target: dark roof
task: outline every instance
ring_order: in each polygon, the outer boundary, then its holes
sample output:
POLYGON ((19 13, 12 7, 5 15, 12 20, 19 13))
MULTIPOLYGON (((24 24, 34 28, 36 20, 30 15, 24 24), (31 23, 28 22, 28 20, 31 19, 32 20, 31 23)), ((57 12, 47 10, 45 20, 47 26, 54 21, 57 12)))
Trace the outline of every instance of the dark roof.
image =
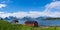
POLYGON ((27 21, 24 23, 30 23, 28 24, 37 23, 37 21, 36 21, 27 21))

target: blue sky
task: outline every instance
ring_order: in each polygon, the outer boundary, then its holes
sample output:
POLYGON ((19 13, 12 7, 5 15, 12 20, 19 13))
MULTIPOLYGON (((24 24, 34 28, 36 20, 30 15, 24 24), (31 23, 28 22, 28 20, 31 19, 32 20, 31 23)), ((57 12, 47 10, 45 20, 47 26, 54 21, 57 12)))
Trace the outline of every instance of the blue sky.
POLYGON ((43 16, 56 17, 60 17, 60 0, 0 0, 0 17, 4 17, 2 18, 12 16, 22 18, 28 16, 34 18, 38 17, 43 16))
POLYGON ((4 8, 2 9, 0 9, 0 11, 7 12, 13 12, 24 11, 28 12, 29 11, 42 11, 46 8, 44 6, 49 3, 53 1, 51 0, 0 0, 0 2, 7 1, 3 3, 8 5, 4 8))

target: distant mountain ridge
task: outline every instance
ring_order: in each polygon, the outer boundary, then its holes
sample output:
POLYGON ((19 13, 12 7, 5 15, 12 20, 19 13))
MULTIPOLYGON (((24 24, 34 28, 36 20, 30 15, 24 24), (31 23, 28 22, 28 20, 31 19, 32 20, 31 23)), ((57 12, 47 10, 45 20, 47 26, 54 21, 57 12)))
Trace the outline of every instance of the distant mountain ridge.
MULTIPOLYGON (((15 17, 11 16, 3 18, 5 20, 16 20, 14 19, 19 20, 43 20, 41 19, 45 20, 49 20, 50 18, 50 20, 55 18, 56 20, 56 18, 59 19, 60 19, 60 17, 50 17, 42 16, 35 18, 28 17, 20 18, 15 17)), ((0 18, 1 18, 1 17, 0 16, 0 18)))

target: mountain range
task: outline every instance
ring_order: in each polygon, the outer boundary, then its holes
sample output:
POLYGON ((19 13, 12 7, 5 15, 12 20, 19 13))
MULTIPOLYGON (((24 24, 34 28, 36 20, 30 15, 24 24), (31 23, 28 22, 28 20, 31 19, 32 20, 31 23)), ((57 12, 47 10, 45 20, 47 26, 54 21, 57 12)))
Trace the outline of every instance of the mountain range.
MULTIPOLYGON (((3 18, 5 20, 39 20, 46 19, 50 18, 48 19, 53 19, 53 17, 50 17, 42 16, 35 18, 28 17, 20 18, 15 17, 11 16, 3 18)), ((55 17, 54 19, 56 19, 55 17)), ((57 19, 59 19, 58 17, 57 19)), ((1 17, 0 16, 0 18, 1 18, 1 17)))

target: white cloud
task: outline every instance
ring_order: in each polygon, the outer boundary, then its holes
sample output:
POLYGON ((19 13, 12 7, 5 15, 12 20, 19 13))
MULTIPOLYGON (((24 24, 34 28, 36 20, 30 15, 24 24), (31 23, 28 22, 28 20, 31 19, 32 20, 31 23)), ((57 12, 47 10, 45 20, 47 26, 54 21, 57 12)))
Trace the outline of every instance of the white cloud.
POLYGON ((0 8, 3 8, 7 6, 6 4, 0 4, 0 8))
POLYGON ((55 1, 57 2, 53 2, 51 3, 46 5, 46 10, 50 10, 54 8, 57 9, 59 9, 60 7, 60 1, 55 1))
POLYGON ((44 7, 46 7, 45 11, 47 12, 46 16, 47 15, 51 17, 60 17, 60 1, 55 1, 57 2, 50 2, 52 3, 48 4, 44 7))
POLYGON ((0 8, 2 8, 6 7, 8 3, 11 3, 11 0, 2 0, 4 1, 0 2, 0 8))
POLYGON ((43 13, 44 14, 43 12, 31 11, 29 12, 20 12, 10 13, 0 12, 0 17, 4 18, 10 16, 19 17, 17 18, 22 18, 28 16, 34 18, 38 17, 43 15, 44 17, 43 13))

